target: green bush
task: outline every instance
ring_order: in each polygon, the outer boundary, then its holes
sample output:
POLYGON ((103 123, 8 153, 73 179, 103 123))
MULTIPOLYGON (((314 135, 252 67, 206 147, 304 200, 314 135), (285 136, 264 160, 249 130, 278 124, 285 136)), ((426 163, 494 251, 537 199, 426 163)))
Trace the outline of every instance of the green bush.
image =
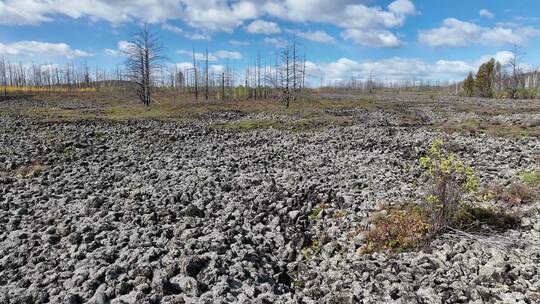
MULTIPOLYGON (((471 167, 467 166, 453 154, 449 153, 440 139, 435 139, 432 144, 426 156, 420 158, 420 162, 426 169, 429 176, 428 191, 423 204, 402 204, 395 207, 388 207, 380 213, 373 215, 371 221, 372 227, 365 235, 364 243, 360 248, 360 253, 370 253, 378 251, 393 252, 400 252, 416 248, 428 243, 437 236, 451 229, 448 228, 466 230, 479 230, 487 226, 500 230, 516 227, 519 223, 519 219, 515 216, 506 213, 502 210, 494 207, 481 207, 466 203, 464 199, 466 195, 475 193, 478 189, 479 181, 471 167)), ((495 192, 479 193, 485 198, 494 198, 495 192)))
POLYGON ((432 143, 431 147, 427 155, 420 159, 420 163, 427 169, 429 176, 429 181, 428 194, 426 197, 427 206, 431 219, 431 229, 430 233, 434 235, 447 228, 451 223, 451 217, 459 209, 463 196, 477 190, 479 182, 472 168, 466 165, 453 154, 447 152, 443 147, 443 143, 440 139, 436 139, 432 143))

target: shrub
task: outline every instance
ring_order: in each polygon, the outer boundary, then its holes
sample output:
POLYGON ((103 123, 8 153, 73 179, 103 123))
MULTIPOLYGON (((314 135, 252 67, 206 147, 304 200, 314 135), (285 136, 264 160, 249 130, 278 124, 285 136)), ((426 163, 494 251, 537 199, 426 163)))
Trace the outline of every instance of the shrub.
MULTIPOLYGON (((465 202, 464 196, 477 191, 479 182, 472 168, 466 165, 453 154, 449 153, 441 140, 435 139, 432 144, 426 156, 420 159, 421 164, 425 167, 429 176, 429 185, 424 204, 409 204, 386 208, 383 213, 376 214, 372 218, 372 227, 365 235, 364 243, 360 249, 360 253, 370 253, 378 251, 400 252, 412 249, 428 243, 435 237, 451 228, 465 230, 478 230, 488 226, 497 230, 502 230, 515 227, 519 224, 519 220, 516 216, 508 214, 498 208, 474 206, 465 202)), ((483 199, 491 200, 499 193, 491 190, 479 193, 483 199)), ((515 190, 518 194, 511 194, 525 197, 527 195, 521 188, 515 190)))
POLYGON ((478 186, 478 180, 472 168, 463 164, 455 155, 450 153, 443 147, 443 143, 440 139, 436 139, 432 143, 427 156, 420 158, 420 163, 427 169, 429 176, 429 180, 428 195, 426 196, 427 208, 431 218, 431 229, 430 233, 434 235, 439 233, 451 224, 451 218, 456 212, 460 206, 463 196, 477 190, 478 186))
POLYGON ((425 210, 418 205, 408 204, 410 205, 400 205, 399 208, 392 208, 387 210, 387 214, 378 216, 373 219, 373 228, 366 233, 364 245, 359 249, 363 253, 371 253, 377 251, 381 251, 402 252, 416 247, 424 243, 426 234, 429 230, 430 226, 429 221, 429 217, 426 215, 425 210))

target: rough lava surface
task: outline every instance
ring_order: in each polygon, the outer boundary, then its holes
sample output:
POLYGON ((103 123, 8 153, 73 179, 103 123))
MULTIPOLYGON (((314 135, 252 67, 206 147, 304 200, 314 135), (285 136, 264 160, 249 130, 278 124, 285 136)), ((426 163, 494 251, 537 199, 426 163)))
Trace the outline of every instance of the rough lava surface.
MULTIPOLYGON (((268 129, 239 132, 210 127, 210 122, 258 118, 225 113, 212 115, 187 123, 146 120, 115 122, 102 120, 75 122, 39 122, 27 118, 6 116, 0 118, 0 303, 431 303, 540 303, 540 225, 537 202, 524 208, 521 227, 488 238, 482 242, 473 239, 449 237, 438 240, 425 252, 361 255, 358 250, 369 214, 384 203, 418 199, 426 180, 418 160, 438 133, 425 126, 400 126, 389 113, 353 111, 354 126, 332 127, 301 133, 268 129), (28 177, 16 176, 16 168, 38 163, 45 169, 28 177), (328 208, 313 213, 319 203, 325 203, 328 208)), ((483 182, 509 184, 522 170, 531 170, 540 151, 539 138, 499 138, 476 134, 452 134, 458 154, 474 167, 483 182)))

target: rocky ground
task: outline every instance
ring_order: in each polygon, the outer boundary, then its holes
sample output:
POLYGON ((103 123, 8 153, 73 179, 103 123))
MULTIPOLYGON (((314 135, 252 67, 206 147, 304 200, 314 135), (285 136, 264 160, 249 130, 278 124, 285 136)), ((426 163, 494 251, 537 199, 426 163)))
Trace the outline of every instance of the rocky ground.
MULTIPOLYGON (((427 251, 396 254, 359 254, 368 216, 382 204, 419 199, 426 180, 417 161, 428 147, 432 138, 440 136, 429 124, 442 116, 430 110, 421 111, 423 119, 418 125, 402 124, 395 114, 379 111, 349 110, 338 115, 351 117, 355 124, 345 127, 330 127, 302 133, 265 129, 242 132, 210 127, 213 122, 265 118, 232 113, 210 114, 191 122, 165 122, 154 120, 119 122, 106 121, 42 122, 33 119, 5 115, 0 120, 0 303, 540 303, 540 205, 537 201, 517 208, 522 218, 520 228, 479 238, 449 234, 438 240, 427 251), (317 209, 322 202, 327 208, 317 209)), ((475 168, 482 182, 507 184, 516 180, 519 172, 535 168, 540 149, 539 138, 506 138, 454 133, 451 137, 460 156, 475 168)))

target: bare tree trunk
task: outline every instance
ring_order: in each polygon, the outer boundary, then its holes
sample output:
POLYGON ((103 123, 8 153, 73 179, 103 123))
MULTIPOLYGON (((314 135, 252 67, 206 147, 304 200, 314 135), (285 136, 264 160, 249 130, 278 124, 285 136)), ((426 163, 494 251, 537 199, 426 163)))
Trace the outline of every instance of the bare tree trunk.
POLYGON ((193 49, 193 59, 194 77, 195 95, 195 99, 198 100, 198 78, 197 71, 196 60, 194 48, 193 49))
POLYGON ((208 49, 206 49, 205 54, 205 98, 206 102, 208 100, 209 92, 209 75, 208 56, 208 49))

